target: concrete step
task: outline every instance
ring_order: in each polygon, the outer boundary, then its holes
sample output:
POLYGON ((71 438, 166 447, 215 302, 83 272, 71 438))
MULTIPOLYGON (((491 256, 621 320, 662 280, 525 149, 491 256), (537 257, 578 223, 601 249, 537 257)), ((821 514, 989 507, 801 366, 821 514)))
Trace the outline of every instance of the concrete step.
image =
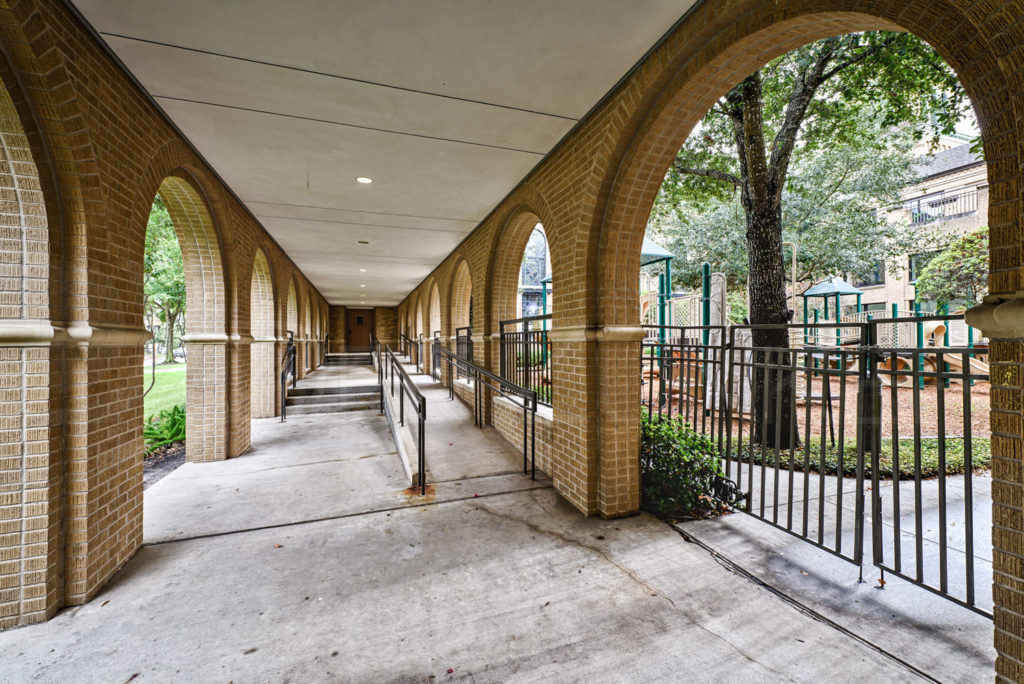
POLYGON ((372 364, 371 357, 367 356, 365 358, 359 359, 329 360, 325 361, 324 366, 327 367, 339 367, 362 366, 368 366, 372 364))
POLYGON ((364 410, 379 410, 379 399, 372 401, 344 401, 306 405, 288 406, 287 411, 288 416, 297 415, 328 413, 333 413, 364 410))
POLYGON ((288 396, 286 402, 287 406, 310 405, 318 405, 342 402, 366 402, 379 401, 379 391, 372 392, 347 393, 331 394, 318 394, 298 396, 288 396))
POLYGON ((294 397, 316 395, 337 395, 367 393, 379 393, 379 386, 375 385, 359 385, 336 387, 308 387, 288 388, 287 393, 287 397, 294 397))

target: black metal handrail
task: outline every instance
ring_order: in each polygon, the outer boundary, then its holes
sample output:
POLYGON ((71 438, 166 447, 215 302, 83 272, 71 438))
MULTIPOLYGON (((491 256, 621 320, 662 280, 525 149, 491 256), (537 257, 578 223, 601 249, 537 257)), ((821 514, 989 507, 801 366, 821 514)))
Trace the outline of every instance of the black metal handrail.
POLYGON ((397 374, 399 398, 399 413, 398 422, 399 426, 405 426, 405 404, 407 395, 417 420, 416 440, 417 444, 417 457, 421 495, 426 495, 425 435, 426 401, 413 382, 402 364, 388 345, 381 346, 378 342, 375 349, 378 356, 378 380, 380 384, 382 414, 386 410, 389 422, 394 430, 394 418, 384 397, 385 388, 389 387, 390 397, 395 398, 395 380, 397 374))
POLYGON ((536 392, 540 403, 547 406, 552 406, 551 363, 551 350, 548 335, 548 330, 552 318, 550 314, 500 321, 499 326, 499 362, 500 374, 503 379, 519 386, 536 392))
POLYGON ((287 400, 287 379, 289 374, 291 374, 292 380, 292 388, 296 386, 297 377, 296 368, 296 349, 294 341, 294 332, 288 331, 288 337, 286 349, 282 362, 280 381, 280 410, 281 422, 286 422, 287 400))
MULTIPOLYGON (((511 400, 520 399, 523 407, 523 474, 529 472, 532 479, 536 479, 536 449, 535 420, 538 404, 537 393, 533 390, 521 387, 514 383, 486 370, 448 350, 441 347, 440 352, 448 366, 448 377, 453 379, 453 365, 473 380, 474 398, 474 426, 484 427, 482 408, 486 399, 484 395, 484 388, 488 388, 511 400)), ((449 381, 449 400, 455 399, 454 382, 449 381)))
POLYGON ((412 358, 413 341, 407 336, 401 333, 399 343, 399 354, 412 358))

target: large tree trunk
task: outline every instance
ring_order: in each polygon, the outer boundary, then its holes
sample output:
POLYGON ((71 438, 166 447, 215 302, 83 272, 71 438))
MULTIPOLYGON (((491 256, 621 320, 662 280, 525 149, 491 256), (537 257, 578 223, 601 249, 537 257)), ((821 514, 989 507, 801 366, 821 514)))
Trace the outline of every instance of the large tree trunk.
POLYGON ((177 318, 177 315, 173 314, 169 311, 166 311, 165 318, 167 323, 165 353, 165 363, 174 363, 175 361, 173 353, 174 349, 174 329, 177 318))
POLYGON ((752 440, 771 448, 788 449, 796 445, 793 405, 793 373, 780 368, 791 363, 791 355, 787 352, 789 335, 785 325, 789 320, 786 304, 784 266, 782 252, 782 225, 781 198, 787 164, 778 160, 770 165, 766 154, 762 116, 763 101, 760 75, 756 71, 729 95, 739 115, 734 117, 734 135, 739 155, 741 171, 741 200, 746 214, 750 299, 749 322, 754 325, 768 325, 780 327, 752 330, 752 345, 762 349, 753 353, 754 373, 752 388, 752 440))
POLYGON ((796 446, 797 438, 794 420, 793 392, 794 372, 779 368, 791 365, 791 354, 785 351, 789 345, 789 334, 784 325, 790 321, 786 303, 784 269, 781 240, 781 212, 776 208, 769 207, 761 210, 755 207, 747 216, 748 259, 750 278, 750 322, 754 325, 778 325, 778 328, 754 329, 752 333, 752 343, 755 348, 768 348, 776 351, 758 350, 753 354, 754 372, 752 387, 753 426, 752 431, 753 441, 771 448, 787 449, 796 446))

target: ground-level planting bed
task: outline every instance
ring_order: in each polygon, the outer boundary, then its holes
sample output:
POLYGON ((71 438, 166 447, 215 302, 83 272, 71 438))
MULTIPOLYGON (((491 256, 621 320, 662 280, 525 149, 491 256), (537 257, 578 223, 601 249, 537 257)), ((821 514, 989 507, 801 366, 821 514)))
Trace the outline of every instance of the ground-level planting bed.
MULTIPOLYGON (((793 450, 777 450, 756 444, 732 451, 731 459, 733 463, 760 465, 788 470, 800 471, 823 472, 834 475, 841 473, 846 476, 855 477, 857 470, 857 444, 844 444, 841 460, 838 447, 826 443, 823 455, 821 439, 813 438, 793 450)), ((916 477, 916 448, 913 438, 900 438, 895 453, 892 439, 883 439, 878 460, 879 478, 892 479, 897 463, 900 480, 916 477)), ((920 441, 920 476, 925 479, 940 476, 940 439, 923 437, 920 441)), ((945 475, 962 474, 965 469, 965 443, 962 437, 947 437, 944 444, 945 475)), ((991 440, 987 437, 971 439, 971 471, 989 470, 991 463, 991 440)), ((872 456, 867 452, 864 457, 864 478, 872 477, 872 456)))

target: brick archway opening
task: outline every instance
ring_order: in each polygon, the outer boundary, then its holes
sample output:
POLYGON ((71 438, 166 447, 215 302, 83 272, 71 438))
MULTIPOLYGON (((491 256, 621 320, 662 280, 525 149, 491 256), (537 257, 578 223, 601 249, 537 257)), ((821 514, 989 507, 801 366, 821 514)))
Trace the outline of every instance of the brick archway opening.
MULTIPOLYGON (((989 225, 992 237, 990 251, 989 302, 1001 294, 1010 297, 1021 288, 1020 122, 1015 119, 1015 97, 996 49, 970 18, 946 3, 910 2, 884 7, 864 2, 742 2, 750 13, 743 21, 704 5, 690 23, 704 27, 704 38, 690 47, 672 46, 677 52, 661 81, 654 83, 635 113, 637 124, 619 144, 623 159, 607 182, 609 197, 591 253, 596 255, 587 289, 598 294, 598 320, 605 326, 635 326, 640 317, 636 279, 647 218, 672 159, 696 125, 716 100, 751 72, 788 51, 826 37, 867 30, 909 30, 934 46, 958 75, 975 108, 985 145, 990 189, 989 225)), ((600 394, 601 443, 616 445, 601 451, 601 497, 639 503, 639 483, 637 407, 640 401, 640 361, 637 354, 623 354, 611 343, 600 353, 601 385, 619 389, 600 394)), ((1001 436, 993 432, 992 453, 1015 454, 1011 461, 1019 470, 1020 444, 1020 386, 1018 374, 1022 345, 1019 340, 994 340, 991 347, 993 385, 1010 385, 992 400, 991 423, 1016 426, 1001 436), (1003 372, 1013 372, 1014 383, 999 380, 1003 372)), ((1011 610, 1021 601, 1019 572, 996 570, 996 633, 1015 633, 1013 649, 1019 649, 1018 618, 1011 610)), ((1010 486, 995 468, 993 494, 996 515, 1016 514, 1020 492, 1019 481, 1010 486)), ((994 567, 1009 567, 1020 555, 1019 537, 993 528, 994 567)), ((1019 665, 1000 655, 997 671, 1018 674, 1019 665)))
POLYGON ((452 280, 449 297, 450 307, 450 334, 455 334, 456 329, 473 325, 471 319, 473 287, 472 276, 467 262, 463 258, 456 268, 452 280))
POLYGON ((274 417, 275 412, 275 344, 276 340, 274 322, 276 318, 274 303, 274 288, 269 263, 262 249, 257 249, 253 262, 250 290, 250 333, 253 338, 251 345, 250 400, 252 418, 274 417))
POLYGON ((186 459, 193 462, 227 459, 228 410, 227 391, 226 285, 219 238, 208 206, 195 183, 187 173, 177 170, 160 183, 158 193, 163 199, 179 242, 184 267, 187 307, 185 335, 187 365, 186 372, 186 459))

